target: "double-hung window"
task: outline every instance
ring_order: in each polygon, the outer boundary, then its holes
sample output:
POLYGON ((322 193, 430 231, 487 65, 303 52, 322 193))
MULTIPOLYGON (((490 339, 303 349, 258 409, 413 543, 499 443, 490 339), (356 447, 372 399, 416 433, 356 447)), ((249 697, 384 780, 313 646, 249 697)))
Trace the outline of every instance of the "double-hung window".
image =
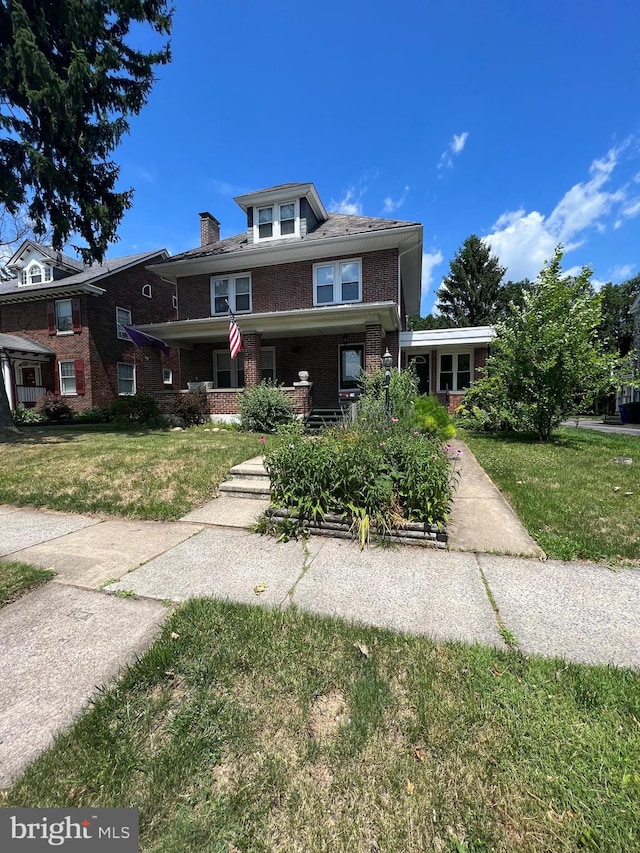
POLYGON ((313 272, 314 280, 314 305, 325 305, 358 302, 362 301, 362 272, 360 259, 315 264, 313 272))
POLYGON ((245 273, 211 279, 211 316, 226 314, 230 308, 233 313, 247 313, 252 310, 251 289, 251 273, 245 273))
POLYGON ((132 325, 132 315, 130 310, 119 307, 116 307, 116 315, 117 337, 124 340, 130 340, 129 336, 124 327, 132 325))
POLYGON ((117 362, 118 395, 133 395, 136 393, 135 372, 135 367, 133 363, 125 363, 117 362))
POLYGON ((269 380, 275 383, 276 379, 275 356, 275 347, 263 347, 261 351, 261 380, 269 380))
POLYGON ((442 353, 440 357, 439 388, 440 392, 451 391, 461 391, 470 387, 471 383, 471 353, 442 353))
POLYGON ((59 362, 59 371, 60 391, 61 395, 66 396, 76 394, 76 379, 75 364, 73 360, 65 360, 59 362))
POLYGON ((244 372, 244 361, 243 354, 239 353, 235 359, 231 359, 229 351, 216 351, 214 354, 214 379, 216 388, 243 388, 245 383, 244 372))
POLYGON ((295 236, 299 234, 299 201, 292 201, 284 203, 275 204, 264 207, 256 208, 254 224, 254 238, 256 242, 261 240, 272 239, 289 236, 295 236))
POLYGON ((66 300, 59 300, 55 302, 55 325, 57 333, 73 332, 73 320, 72 299, 66 300))

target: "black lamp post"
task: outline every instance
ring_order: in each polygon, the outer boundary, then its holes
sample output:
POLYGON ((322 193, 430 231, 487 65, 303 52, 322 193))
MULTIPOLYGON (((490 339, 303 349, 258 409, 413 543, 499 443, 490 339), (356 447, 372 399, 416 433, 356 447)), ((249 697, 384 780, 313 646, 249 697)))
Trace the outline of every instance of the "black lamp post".
POLYGON ((391 373, 392 357, 387 347, 384 354, 381 358, 382 365, 385 370, 385 413, 388 420, 390 417, 390 383, 391 373))

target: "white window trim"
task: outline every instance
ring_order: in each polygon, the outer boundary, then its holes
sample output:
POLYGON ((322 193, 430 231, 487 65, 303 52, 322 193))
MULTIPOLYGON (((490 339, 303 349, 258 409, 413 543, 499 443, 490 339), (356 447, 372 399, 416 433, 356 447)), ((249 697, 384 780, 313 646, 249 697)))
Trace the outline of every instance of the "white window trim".
POLYGON ((144 297, 152 299, 152 288, 151 284, 144 284, 141 292, 144 297))
POLYGON ((54 311, 56 332, 56 336, 66 336, 74 334, 73 321, 73 299, 60 299, 54 301, 54 311), (58 311, 57 306, 62 303, 66 303, 67 301, 70 305, 71 309, 71 322, 72 328, 67 330, 60 330, 58 327, 58 311))
POLYGON ((117 378, 118 396, 131 396, 135 395, 137 390, 136 371, 136 367, 134 362, 117 362, 117 378), (121 365, 124 366, 133 368, 133 390, 129 392, 120 391, 120 373, 119 369, 121 365))
POLYGON ((28 369, 35 368, 36 387, 43 387, 41 371, 41 364, 37 362, 22 361, 14 363, 16 383, 18 385, 24 386, 23 369, 28 369))
POLYGON ((258 206, 254 206, 253 211, 253 239, 255 243, 261 242, 262 243, 278 239, 286 239, 300 236, 300 203, 298 198, 293 199, 288 199, 258 206), (282 235, 280 232, 280 210, 283 205, 294 204, 294 233, 282 235), (271 237, 260 237, 259 232, 259 211, 267 208, 273 208, 277 215, 272 219, 273 229, 273 233, 271 237))
POLYGON ((53 272, 52 267, 38 260, 31 260, 22 270, 19 283, 20 286, 36 286, 42 284, 53 282, 53 272), (33 283, 30 280, 31 270, 37 267, 39 269, 42 281, 33 283))
POLYGON ((313 265, 313 306, 322 307, 328 305, 349 304, 353 304, 362 302, 362 293, 363 289, 362 274, 362 258, 342 258, 335 261, 318 262, 313 265), (357 299, 349 300, 335 299, 337 286, 341 288, 342 283, 339 279, 339 268, 342 263, 357 263, 359 268, 359 295, 357 299), (318 302, 317 297, 318 284, 317 281, 317 271, 320 267, 324 267, 334 265, 334 279, 333 286, 334 300, 330 302, 318 302))
POLYGON ((437 375, 438 393, 446 393, 446 388, 440 387, 440 380, 442 372, 442 356, 453 355, 452 371, 455 384, 455 388, 449 388, 449 393, 462 393, 465 389, 458 389, 458 357, 460 355, 469 355, 470 371, 470 388, 473 384, 474 376, 474 349, 463 349, 441 352, 438 353, 438 370, 437 375))
POLYGON ((276 346, 269 346, 267 347, 262 347, 261 351, 264 356, 264 352, 273 352, 273 378, 274 384, 277 380, 277 375, 276 352, 276 346))
POLYGON ((132 315, 130 309, 123 308, 120 306, 116 306, 115 312, 116 318, 116 327, 117 335, 118 339, 129 341, 131 340, 128 334, 124 329, 124 325, 132 326, 132 315), (129 320, 126 324, 122 324, 119 318, 118 313, 120 311, 127 312, 129 316, 129 320))
POLYGON ((241 272, 243 273, 223 274, 210 277, 210 304, 211 316, 221 317, 228 315, 228 309, 225 307, 224 311, 215 313, 215 280, 229 280, 229 290, 228 297, 229 305, 233 314, 248 314, 252 312, 252 277, 250 272, 241 272), (249 278, 249 310, 236 310, 236 279, 249 278))
MULTIPOLYGON (((60 391, 60 396, 77 396, 76 382, 75 361, 74 359, 65 359, 58 362, 58 375, 60 391), (63 388, 62 364, 71 364, 73 368, 73 375, 74 391, 64 391, 63 388)), ((65 377, 65 379, 69 379, 72 377, 65 377)))
POLYGON ((162 372, 163 380, 163 384, 173 384, 173 376, 171 368, 163 368, 162 372))
MULTIPOLYGON (((239 390, 245 387, 238 385, 238 362, 241 354, 234 359, 230 359, 230 353, 226 350, 215 350, 213 354, 213 372, 214 388, 220 388, 224 389, 229 388, 233 390, 239 390), (230 361, 231 386, 220 386, 218 383, 218 355, 229 355, 230 361)), ((244 358, 242 358, 243 369, 244 371, 244 358)))

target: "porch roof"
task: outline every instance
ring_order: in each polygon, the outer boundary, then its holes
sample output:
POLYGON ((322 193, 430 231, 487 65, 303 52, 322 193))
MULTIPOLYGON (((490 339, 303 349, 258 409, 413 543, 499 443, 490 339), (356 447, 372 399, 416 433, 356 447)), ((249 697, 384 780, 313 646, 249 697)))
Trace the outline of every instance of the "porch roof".
POLYGON ((495 329, 491 326, 477 326, 473 327, 449 328, 404 332, 400 333, 400 348, 405 351, 425 351, 432 348, 489 345, 495 337, 495 329))
POLYGON ((3 351, 12 356, 47 355, 54 355, 54 351, 45 345, 26 337, 15 335, 0 333, 0 351, 3 351))
MULTIPOLYGON (((383 302, 328 306, 284 311, 242 314, 236 314, 235 319, 242 333, 256 332, 269 337, 294 337, 338 335, 364 330, 367 325, 380 324, 385 332, 398 331, 400 327, 400 317, 397 304, 389 301, 383 302)), ((191 320, 181 320, 162 323, 136 325, 135 328, 161 339, 171 345, 189 348, 194 344, 227 340, 229 333, 229 318, 225 315, 191 320)))

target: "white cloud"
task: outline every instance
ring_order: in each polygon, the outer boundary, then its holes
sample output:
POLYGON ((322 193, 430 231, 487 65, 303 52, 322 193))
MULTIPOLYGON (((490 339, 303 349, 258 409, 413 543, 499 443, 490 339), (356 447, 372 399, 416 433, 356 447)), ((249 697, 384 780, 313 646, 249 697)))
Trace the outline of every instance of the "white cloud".
POLYGON ((329 210, 333 212, 352 215, 362 215, 362 191, 356 192, 355 187, 350 187, 346 192, 345 196, 341 200, 337 201, 332 199, 329 205, 329 210))
POLYGON ((453 159, 452 155, 459 155, 465 147, 467 140, 469 136, 469 132, 465 131, 459 135, 454 134, 452 139, 441 156, 437 166, 438 169, 447 168, 453 168, 453 159))
POLYGON ((392 213, 403 205, 406 200, 409 191, 409 187, 405 186, 402 194, 396 202, 390 197, 388 196, 384 199, 382 213, 387 214, 392 213))
POLYGON ((422 313, 429 313, 424 310, 425 300, 433 282, 433 269, 443 262, 443 256, 441 250, 431 252, 423 252, 422 259, 422 276, 421 280, 422 306, 423 304, 422 313))
POLYGON ((464 149, 469 133, 464 131, 461 135, 454 135, 451 145, 451 149, 453 153, 458 154, 464 149))
POLYGON ((208 181, 208 182, 215 192, 221 195, 231 197, 238 195, 242 195, 250 191, 249 190, 229 182, 213 178, 208 181))
POLYGON ((628 218, 632 218, 640 214, 640 198, 636 198, 630 199, 626 205, 622 208, 621 212, 622 216, 628 218))
MULTIPOLYGON (((584 243, 589 229, 596 228, 601 232, 606 229, 608 217, 614 209, 618 211, 626 196, 625 186, 615 189, 607 188, 622 151, 626 143, 611 149, 603 158, 594 160, 589 169, 590 178, 586 181, 577 183, 567 191, 547 217, 539 211, 527 212, 523 209, 504 212, 494 224, 492 233, 484 238, 507 269, 506 278, 516 280, 535 277, 545 261, 551 259, 556 244, 563 243, 566 252, 570 252, 584 243)), ((619 227, 617 220, 613 228, 619 227)))
POLYGON ((620 282, 627 280, 633 275, 633 271, 635 267, 635 264, 621 264, 613 267, 609 273, 611 281, 620 282))

